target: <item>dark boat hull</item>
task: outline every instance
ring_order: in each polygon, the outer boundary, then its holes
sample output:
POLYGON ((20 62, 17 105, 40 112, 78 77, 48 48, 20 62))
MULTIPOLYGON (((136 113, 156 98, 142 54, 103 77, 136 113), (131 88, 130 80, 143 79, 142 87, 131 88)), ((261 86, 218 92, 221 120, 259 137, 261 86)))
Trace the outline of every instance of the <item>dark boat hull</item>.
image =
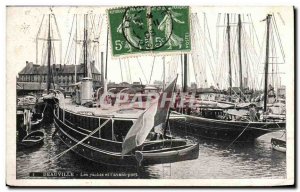
MULTIPOLYGON (((76 144, 87 136, 87 134, 85 134, 73 127, 68 126, 61 121, 54 114, 54 124, 58 130, 57 134, 63 143, 65 143, 68 147, 72 147, 72 151, 86 159, 99 163, 108 165, 119 166, 135 166, 140 165, 135 154, 127 155, 122 157, 121 153, 122 149, 122 143, 104 139, 98 138, 93 135, 89 137, 82 143, 77 145, 76 144), (76 148, 72 146, 76 145, 76 148)), ((156 155, 150 151, 146 153, 141 148, 143 155, 143 159, 141 163, 143 165, 172 162, 193 159, 197 158, 199 153, 199 144, 193 144, 195 145, 190 145, 185 149, 177 150, 177 152, 172 151, 172 154, 168 153, 161 153, 163 152, 167 152, 162 149, 157 149, 156 155), (159 155, 166 155, 163 157, 159 155)), ((151 145, 159 147, 162 144, 158 142, 157 143, 153 142, 151 145)), ((173 146, 172 141, 168 142, 173 146)), ((169 141, 164 141, 165 143, 169 141)))
POLYGON ((280 122, 276 123, 272 122, 243 122, 231 121, 217 120, 199 117, 189 116, 191 115, 186 115, 185 118, 174 118, 170 119, 170 126, 175 129, 175 131, 181 134, 190 135, 202 138, 215 140, 233 142, 231 141, 242 142, 253 142, 257 138, 267 133, 268 133, 285 129, 285 122, 280 122))

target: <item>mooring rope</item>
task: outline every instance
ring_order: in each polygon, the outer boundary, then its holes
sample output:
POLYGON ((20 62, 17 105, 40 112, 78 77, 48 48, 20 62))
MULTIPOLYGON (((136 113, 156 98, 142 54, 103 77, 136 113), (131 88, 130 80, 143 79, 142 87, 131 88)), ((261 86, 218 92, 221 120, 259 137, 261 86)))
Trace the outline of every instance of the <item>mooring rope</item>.
POLYGON ((38 166, 39 165, 45 164, 48 163, 53 163, 51 162, 58 159, 71 150, 78 145, 82 143, 92 135, 96 133, 98 131, 104 126, 108 123, 109 120, 111 120, 111 119, 107 119, 104 123, 88 135, 80 141, 71 147, 55 156, 46 161, 42 162, 38 164, 36 164, 26 169, 21 170, 19 173, 22 173, 30 169, 38 166))
POLYGON ((43 116, 45 111, 45 110, 48 104, 47 102, 44 108, 42 114, 43 112, 43 116))
POLYGON ((248 124, 244 129, 238 136, 238 137, 233 140, 230 144, 231 145, 229 145, 225 148, 227 149, 240 137, 248 127, 250 124, 248 124))

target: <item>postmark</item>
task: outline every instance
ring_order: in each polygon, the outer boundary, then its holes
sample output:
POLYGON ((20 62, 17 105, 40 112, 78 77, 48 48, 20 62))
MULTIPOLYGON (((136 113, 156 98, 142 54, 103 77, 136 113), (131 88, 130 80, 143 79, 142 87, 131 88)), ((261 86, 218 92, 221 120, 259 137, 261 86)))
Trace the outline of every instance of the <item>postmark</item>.
POLYGON ((190 39, 189 7, 159 6, 148 7, 144 6, 138 7, 131 7, 112 9, 108 11, 112 48, 112 55, 117 56, 133 54, 148 53, 170 52, 179 51, 190 51, 191 48, 190 39))
POLYGON ((123 17, 123 21, 120 27, 122 27, 122 33, 127 42, 133 47, 137 49, 146 51, 158 49, 162 47, 169 41, 172 34, 173 29, 173 25, 172 16, 169 11, 168 7, 163 6, 163 7, 157 6, 159 7, 127 7, 123 17), (166 25, 169 29, 164 31, 163 29, 163 25, 166 25), (166 24, 162 24, 165 22, 166 24))

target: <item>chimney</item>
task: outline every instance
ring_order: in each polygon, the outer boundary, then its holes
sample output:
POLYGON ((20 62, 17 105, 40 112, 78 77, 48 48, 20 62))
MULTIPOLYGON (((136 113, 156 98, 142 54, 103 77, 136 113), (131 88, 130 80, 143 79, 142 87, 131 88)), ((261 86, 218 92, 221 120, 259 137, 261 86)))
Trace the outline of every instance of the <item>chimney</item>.
POLYGON ((26 66, 33 67, 33 62, 30 62, 26 61, 26 66))

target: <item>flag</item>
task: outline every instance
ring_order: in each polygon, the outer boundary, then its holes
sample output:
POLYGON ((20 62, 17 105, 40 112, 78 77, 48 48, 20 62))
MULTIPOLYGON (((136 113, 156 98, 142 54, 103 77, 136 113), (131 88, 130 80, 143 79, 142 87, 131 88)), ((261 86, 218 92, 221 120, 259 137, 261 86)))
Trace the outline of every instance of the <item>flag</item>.
POLYGON ((173 80, 167 87, 160 95, 156 102, 153 103, 148 109, 143 112, 132 126, 128 132, 126 136, 122 145, 122 156, 130 152, 137 147, 143 144, 151 130, 154 129, 154 131, 162 133, 164 126, 166 122, 169 111, 173 93, 177 80, 177 76, 173 80))

